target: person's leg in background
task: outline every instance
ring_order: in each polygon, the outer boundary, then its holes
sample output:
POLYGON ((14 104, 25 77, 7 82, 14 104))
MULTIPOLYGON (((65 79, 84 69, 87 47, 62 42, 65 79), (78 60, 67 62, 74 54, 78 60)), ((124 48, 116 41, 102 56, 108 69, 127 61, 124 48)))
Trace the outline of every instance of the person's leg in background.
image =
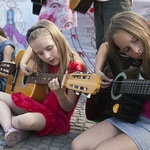
POLYGON ((130 0, 108 0, 110 1, 102 2, 98 1, 94 1, 94 17, 95 21, 96 35, 96 47, 98 51, 100 45, 103 43, 104 37, 105 34, 109 25, 111 17, 117 13, 123 11, 130 11, 130 9, 131 3, 130 5, 130 0))
POLYGON ((98 1, 94 1, 94 14, 95 24, 95 28, 96 32, 95 30, 96 36, 96 47, 98 51, 100 45, 102 42, 102 41, 104 34, 104 29, 103 14, 103 10, 102 5, 103 3, 98 1))

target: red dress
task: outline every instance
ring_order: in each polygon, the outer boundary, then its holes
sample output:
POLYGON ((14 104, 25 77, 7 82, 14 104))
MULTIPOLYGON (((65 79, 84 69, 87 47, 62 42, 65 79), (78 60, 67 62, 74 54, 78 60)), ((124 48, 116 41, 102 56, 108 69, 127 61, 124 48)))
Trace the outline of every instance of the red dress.
MULTIPOLYGON (((75 108, 69 112, 64 111, 61 107, 55 94, 51 91, 50 92, 46 97, 45 100, 41 103, 35 100, 20 93, 13 93, 12 95, 12 99, 15 104, 19 107, 29 111, 30 112, 37 112, 42 113, 46 120, 46 124, 45 126, 42 130, 37 132, 37 133, 39 136, 43 136, 47 134, 56 135, 63 134, 67 134, 70 130, 70 120, 72 115, 75 108)), ((76 71, 84 71, 84 67, 82 65, 75 62, 71 62, 68 67, 69 74, 70 73, 72 73, 76 71)), ((79 97, 76 103, 77 104, 79 97)), ((56 70, 55 66, 54 69, 56 70)), ((54 70, 53 73, 55 72, 54 70)))

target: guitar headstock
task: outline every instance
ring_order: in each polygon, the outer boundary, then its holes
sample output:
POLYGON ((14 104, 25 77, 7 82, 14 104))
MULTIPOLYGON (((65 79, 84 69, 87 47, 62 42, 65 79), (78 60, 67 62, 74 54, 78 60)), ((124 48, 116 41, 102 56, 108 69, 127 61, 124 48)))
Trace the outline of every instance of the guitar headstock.
POLYGON ((65 74, 64 77, 62 84, 62 85, 67 87, 68 89, 72 89, 74 91, 85 94, 85 95, 88 94, 93 94, 93 95, 97 93, 99 91, 100 87, 100 77, 96 74, 90 74, 82 73, 74 72, 76 73, 69 74, 65 74))
POLYGON ((16 68, 16 64, 14 62, 10 62, 2 61, 4 62, 0 62, 0 73, 3 73, 7 75, 13 75, 15 72, 16 68))

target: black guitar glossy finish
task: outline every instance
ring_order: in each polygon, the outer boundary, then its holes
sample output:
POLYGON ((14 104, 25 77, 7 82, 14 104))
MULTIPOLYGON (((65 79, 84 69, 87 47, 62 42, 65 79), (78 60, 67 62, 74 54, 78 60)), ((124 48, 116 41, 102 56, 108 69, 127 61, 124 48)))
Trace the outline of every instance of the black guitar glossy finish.
MULTIPOLYGON (((144 102, 146 98, 147 97, 144 96, 149 94, 147 89, 145 86, 145 90, 142 90, 144 87, 143 84, 138 84, 138 86, 136 87, 134 82, 136 82, 136 80, 131 81, 131 82, 127 80, 122 78, 117 78, 119 79, 115 81, 119 83, 119 86, 116 88, 117 85, 114 86, 112 83, 112 86, 105 89, 100 89, 100 90, 97 94, 92 96, 88 99, 87 98, 86 107, 86 115, 87 119, 98 122, 110 117, 116 117, 124 121, 133 123, 137 121, 139 115, 140 115, 142 108, 144 102), (130 90, 123 90, 121 84, 122 82, 123 87, 127 89, 131 86, 132 87, 133 85, 133 89, 130 88, 130 90), (141 90, 140 92, 138 92, 140 88, 141 90), (143 91, 143 94, 141 94, 141 92, 142 91, 143 91), (112 96, 112 91, 114 96, 112 96), (136 90, 138 91, 136 93, 135 89, 136 90), (126 93, 127 94, 122 94, 122 93, 126 93), (128 82, 128 86, 126 85, 128 82), (125 81, 125 85, 124 83, 125 81)), ((137 83, 141 83, 143 81, 143 82, 148 83, 148 81, 140 80, 137 80, 137 83)))

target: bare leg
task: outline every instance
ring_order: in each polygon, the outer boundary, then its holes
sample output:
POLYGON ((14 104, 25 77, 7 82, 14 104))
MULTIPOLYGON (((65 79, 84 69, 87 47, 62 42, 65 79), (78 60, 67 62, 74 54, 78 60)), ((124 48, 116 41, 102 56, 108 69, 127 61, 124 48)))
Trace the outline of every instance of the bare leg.
POLYGON ((40 130, 44 128, 46 120, 45 119, 43 115, 39 113, 29 113, 26 111, 16 106, 13 102, 11 98, 11 95, 6 93, 0 92, 0 112, 0 123, 3 128, 5 132, 5 134, 4 138, 8 146, 13 146, 23 139, 28 137, 29 135, 29 133, 27 132, 22 131, 24 130, 40 130), (14 113, 18 116, 12 116, 12 112, 14 113), (18 130, 19 129, 21 130, 18 130))
POLYGON ((101 143, 114 137, 115 136, 119 135, 121 132, 121 131, 114 127, 112 124, 105 120, 105 121, 99 123, 93 126, 82 133, 74 139, 71 145, 71 150, 93 150, 101 143))
POLYGON ((11 110, 10 109, 4 102, 0 101, 0 113, 1 111, 0 116, 0 123, 2 127, 4 130, 5 132, 9 127, 10 129, 11 123, 11 118, 12 118, 11 114, 11 110))
POLYGON ((30 113, 23 109, 18 107, 14 104, 12 100, 11 95, 3 92, 0 92, 0 113, 0 123, 4 129, 8 126, 11 125, 13 125, 15 128, 23 130, 42 130, 45 125, 45 119, 43 115, 39 113, 30 113), (16 114, 16 116, 12 116, 12 112, 16 114))
POLYGON ((0 101, 1 101, 8 105, 8 106, 13 113, 18 114, 22 114, 26 112, 27 112, 27 111, 23 109, 16 106, 13 101, 10 94, 2 92, 0 92, 0 101))
POLYGON ((23 114, 22 115, 14 116, 12 119, 12 125, 16 128, 22 130, 38 131, 43 129, 45 125, 46 121, 44 116, 42 114, 38 113, 28 113, 30 112, 23 114))
POLYGON ((0 123, 4 130, 10 126, 12 121, 12 110, 14 113, 21 114, 26 112, 26 111, 16 106, 13 102, 11 98, 11 95, 3 92, 0 92, 0 113, 1 111, 0 116, 0 123))
POLYGON ((113 150, 138 150, 138 149, 136 145, 131 138, 126 135, 123 133, 121 131, 106 120, 105 121, 98 123, 92 127, 88 129, 82 133, 74 139, 71 145, 71 150, 106 150, 110 149, 113 150))
POLYGON ((138 148, 131 138, 123 133, 120 134, 104 142, 99 144, 95 150, 107 150, 111 148, 111 150, 138 150, 138 148))

